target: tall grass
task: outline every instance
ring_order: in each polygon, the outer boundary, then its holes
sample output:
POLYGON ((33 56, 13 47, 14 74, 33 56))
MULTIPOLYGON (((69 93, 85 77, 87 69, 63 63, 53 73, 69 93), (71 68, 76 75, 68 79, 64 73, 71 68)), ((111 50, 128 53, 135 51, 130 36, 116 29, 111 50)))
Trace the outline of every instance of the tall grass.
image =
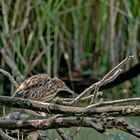
MULTIPOLYGON (((68 75, 70 79, 75 78, 72 71, 78 71, 79 75, 94 77, 105 74, 109 69, 115 65, 127 55, 134 55, 135 59, 134 63, 138 63, 139 59, 139 52, 140 42, 139 38, 140 26, 140 18, 139 14, 140 8, 140 3, 138 0, 122 1, 108 0, 110 1, 98 0, 94 1, 86 0, 73 0, 69 1, 65 0, 56 0, 54 1, 50 0, 46 1, 40 0, 35 1, 29 0, 25 1, 17 0, 1 0, 0 5, 0 27, 1 31, 0 42, 1 54, 2 52, 1 67, 11 72, 16 79, 20 82, 26 77, 33 74, 45 72, 52 76, 57 75, 61 72, 63 76, 68 75), (61 61, 63 57, 65 63, 61 61)), ((4 91, 1 87, 0 91, 4 91)))

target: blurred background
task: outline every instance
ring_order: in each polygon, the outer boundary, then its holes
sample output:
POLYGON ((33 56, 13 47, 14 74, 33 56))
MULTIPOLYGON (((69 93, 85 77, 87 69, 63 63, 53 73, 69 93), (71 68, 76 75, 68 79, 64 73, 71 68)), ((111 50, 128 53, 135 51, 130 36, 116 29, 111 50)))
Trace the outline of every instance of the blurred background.
MULTIPOLYGON (((138 76, 140 72, 140 63, 139 65, 140 57, 140 0, 82 0, 25 0, 27 1, 19 0, 1 0, 0 3, 0 67, 9 72, 10 72, 17 82, 20 83, 26 78, 35 74, 42 73, 48 73, 51 77, 55 76, 59 77, 65 81, 67 85, 73 89, 76 93, 80 93, 94 82, 99 80, 110 70, 125 58, 130 55, 134 55, 134 60, 126 65, 125 64, 124 71, 128 72, 131 68, 131 71, 128 75, 122 76, 124 82, 120 84, 118 83, 113 87, 104 91, 104 96, 100 97, 105 100, 118 99, 130 97, 139 97, 140 86, 138 86, 140 82, 140 77, 138 76)), ((114 130, 102 135, 90 129, 83 129, 85 133, 80 133, 76 138, 77 140, 85 137, 90 139, 97 134, 97 139, 118 139, 137 139, 128 135, 124 135, 119 131, 114 130)), ((12 96, 15 90, 15 89, 7 78, 0 74, 0 95, 12 96)), ((133 124, 137 119, 135 117, 133 124)))

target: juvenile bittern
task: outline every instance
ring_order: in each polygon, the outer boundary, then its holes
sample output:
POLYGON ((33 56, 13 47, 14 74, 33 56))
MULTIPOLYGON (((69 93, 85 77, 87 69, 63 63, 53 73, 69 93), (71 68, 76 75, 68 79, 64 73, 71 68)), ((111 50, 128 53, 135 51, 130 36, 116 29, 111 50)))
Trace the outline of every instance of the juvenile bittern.
POLYGON ((64 91, 64 95, 65 93, 67 98, 69 95, 73 95, 73 91, 69 88, 66 85, 63 81, 55 77, 54 78, 50 78, 47 74, 37 74, 27 79, 22 83, 21 84, 17 89, 13 97, 17 97, 29 99, 41 101, 50 101, 56 97, 58 92, 58 96, 60 91, 61 94, 60 90, 61 91, 64 91))
MULTIPOLYGON (((47 102, 51 102, 56 96, 60 94, 62 95, 61 92, 65 92, 62 94, 66 94, 63 96, 68 97, 71 95, 73 95, 73 91, 69 88, 66 85, 63 81, 55 77, 54 78, 50 78, 47 74, 37 74, 27 79, 18 87, 13 96, 14 97, 24 98, 34 100, 47 102)), ((40 114, 41 116, 43 116, 46 114, 41 114, 39 112, 36 114, 40 114)), ((32 115, 32 113, 34 114, 31 110, 30 112, 32 115)))

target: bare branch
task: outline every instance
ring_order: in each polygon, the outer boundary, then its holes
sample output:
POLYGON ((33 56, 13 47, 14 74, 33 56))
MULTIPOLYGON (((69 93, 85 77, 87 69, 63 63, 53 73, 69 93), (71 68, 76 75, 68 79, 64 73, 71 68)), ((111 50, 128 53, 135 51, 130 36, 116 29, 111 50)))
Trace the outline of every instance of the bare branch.
POLYGON ((81 127, 89 127, 93 128, 97 131, 101 133, 105 132, 107 130, 105 129, 110 129, 114 128, 119 129, 123 131, 131 134, 139 138, 140 138, 140 130, 137 128, 129 124, 123 120, 119 120, 114 118, 91 118, 87 117, 83 118, 75 117, 62 117, 58 118, 54 118, 39 120, 35 120, 11 121, 0 121, 0 127, 6 129, 31 129, 38 130, 38 129, 42 130, 58 128, 64 127, 62 128, 76 127, 80 126, 81 127))
POLYGON ((115 80, 122 71, 122 69, 118 69, 113 75, 114 76, 111 76, 107 79, 105 80, 104 84, 106 84, 110 82, 115 80))
POLYGON ((110 71, 98 82, 93 84, 88 88, 84 91, 72 101, 68 103, 64 103, 67 105, 70 105, 75 104, 79 101, 80 101, 82 97, 83 97, 88 93, 90 93, 93 89, 94 91, 93 95, 94 93, 94 95, 92 99, 91 103, 95 103, 96 96, 98 91, 100 87, 101 86, 105 83, 111 81, 109 80, 114 80, 121 72, 120 68, 129 61, 132 60, 133 56, 130 56, 125 59, 110 71))
POLYGON ((110 82, 111 80, 115 80, 116 78, 122 71, 120 68, 125 65, 128 61, 132 60, 133 56, 130 56, 125 59, 110 71, 102 78, 99 82, 95 83, 95 89, 93 95, 94 95, 92 99, 90 104, 91 104, 95 103, 97 95, 97 93, 100 87, 106 83, 106 82, 110 82))
POLYGON ((117 100, 112 101, 108 101, 102 102, 102 101, 92 105, 87 106, 87 108, 99 107, 100 105, 100 107, 103 106, 118 105, 121 105, 126 103, 130 103, 134 102, 135 104, 139 102, 140 100, 140 98, 136 97, 138 98, 129 98, 117 100))
POLYGON ((61 128, 55 130, 57 131, 57 132, 62 139, 63 140, 70 140, 72 139, 68 137, 61 128))
POLYGON ((114 116, 118 117, 123 116, 135 116, 140 115, 140 105, 133 105, 117 106, 113 106, 97 107, 96 108, 90 107, 79 107, 67 106, 59 105, 51 103, 47 103, 31 100, 19 98, 14 97, 10 97, 0 96, 0 105, 12 107, 28 109, 35 111, 45 112, 50 114, 61 114, 65 115, 82 116, 101 116, 102 114, 105 116, 114 116))
POLYGON ((19 86, 18 84, 10 74, 10 73, 0 68, 0 74, 1 72, 4 76, 8 76, 7 77, 16 88, 20 87, 19 86))
POLYGON ((80 132, 81 128, 80 126, 79 129, 78 127, 76 131, 71 137, 72 140, 73 140, 76 135, 80 132))

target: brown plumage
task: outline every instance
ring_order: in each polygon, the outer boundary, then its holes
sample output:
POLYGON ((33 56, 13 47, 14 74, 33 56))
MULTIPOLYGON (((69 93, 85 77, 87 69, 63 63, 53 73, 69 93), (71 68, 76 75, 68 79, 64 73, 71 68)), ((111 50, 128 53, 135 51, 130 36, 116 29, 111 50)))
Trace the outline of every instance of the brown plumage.
POLYGON ((21 84, 17 89, 13 97, 17 97, 29 99, 41 101, 50 101, 56 97, 57 93, 61 91, 65 91, 67 94, 68 95, 72 95, 73 93, 73 91, 67 87, 65 83, 61 80, 55 77, 54 78, 50 78, 47 74, 37 74, 27 79, 22 83, 21 84))

